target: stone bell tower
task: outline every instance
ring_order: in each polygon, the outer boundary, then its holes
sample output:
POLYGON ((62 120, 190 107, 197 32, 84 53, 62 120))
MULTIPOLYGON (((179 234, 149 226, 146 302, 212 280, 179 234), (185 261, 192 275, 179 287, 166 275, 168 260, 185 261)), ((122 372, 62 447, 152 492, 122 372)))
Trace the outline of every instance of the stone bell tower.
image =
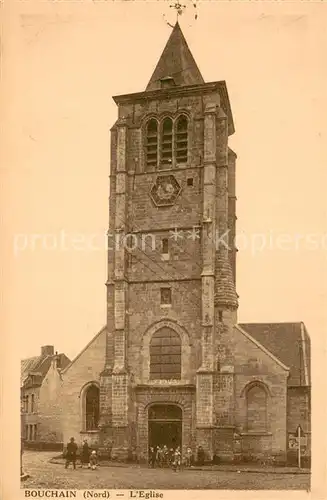
POLYGON ((205 83, 192 55, 178 23, 176 23, 145 91, 114 97, 118 110, 118 118, 111 131, 111 152, 107 300, 107 333, 106 362, 101 376, 100 419, 102 446, 123 459, 132 454, 145 458, 150 445, 174 438, 174 443, 182 448, 202 446, 210 458, 218 450, 227 456, 232 456, 234 414, 234 363, 231 330, 236 322, 237 296, 235 289, 235 249, 232 242, 235 231, 235 154, 228 148, 228 137, 235 132, 225 81, 205 83))

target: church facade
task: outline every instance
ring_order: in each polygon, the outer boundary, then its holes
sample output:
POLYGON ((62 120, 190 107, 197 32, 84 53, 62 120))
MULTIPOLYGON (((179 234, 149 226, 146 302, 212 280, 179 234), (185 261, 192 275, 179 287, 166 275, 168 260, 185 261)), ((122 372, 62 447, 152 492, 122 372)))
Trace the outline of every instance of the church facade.
POLYGON ((237 324, 238 297, 236 290, 236 249, 234 245, 236 217, 235 171, 236 155, 229 147, 229 138, 234 132, 233 118, 225 81, 205 83, 177 22, 174 28, 145 91, 114 97, 118 110, 118 118, 111 131, 111 154, 107 298, 107 324, 76 359, 61 372, 62 385, 58 394, 64 410, 61 417, 63 441, 67 442, 72 435, 80 443, 84 438, 112 458, 146 460, 150 446, 191 447, 194 453, 201 445, 208 460, 232 461, 246 459, 269 458, 284 463, 291 451, 291 437, 300 423, 307 438, 307 454, 310 446, 310 339, 303 323, 237 324))

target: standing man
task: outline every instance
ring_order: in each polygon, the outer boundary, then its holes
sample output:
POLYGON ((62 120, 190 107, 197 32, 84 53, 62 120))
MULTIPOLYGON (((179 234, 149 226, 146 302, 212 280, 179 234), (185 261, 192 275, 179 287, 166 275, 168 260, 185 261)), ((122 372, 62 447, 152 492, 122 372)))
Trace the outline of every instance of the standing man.
POLYGON ((67 445, 66 459, 65 468, 67 469, 70 462, 74 463, 73 464, 73 468, 76 469, 76 459, 77 449, 77 445, 75 442, 73 437, 72 437, 67 445))

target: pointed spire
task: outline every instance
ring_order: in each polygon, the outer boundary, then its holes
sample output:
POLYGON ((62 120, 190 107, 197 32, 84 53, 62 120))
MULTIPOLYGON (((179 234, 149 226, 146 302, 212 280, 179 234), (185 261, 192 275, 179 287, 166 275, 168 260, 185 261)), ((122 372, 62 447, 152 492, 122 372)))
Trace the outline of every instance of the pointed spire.
POLYGON ((178 20, 174 27, 153 74, 146 88, 147 91, 161 89, 161 80, 169 78, 174 80, 174 84, 178 86, 189 85, 203 84, 204 82, 203 78, 194 59, 179 25, 178 20))

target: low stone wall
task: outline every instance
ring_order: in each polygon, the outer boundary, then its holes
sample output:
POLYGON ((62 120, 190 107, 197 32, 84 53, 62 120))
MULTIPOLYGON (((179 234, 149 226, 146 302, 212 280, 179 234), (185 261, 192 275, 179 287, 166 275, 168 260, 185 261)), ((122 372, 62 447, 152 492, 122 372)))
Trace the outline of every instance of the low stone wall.
POLYGON ((63 443, 50 442, 34 441, 27 442, 29 441, 25 441, 24 445, 24 449, 34 450, 43 451, 63 451, 64 447, 63 443))

